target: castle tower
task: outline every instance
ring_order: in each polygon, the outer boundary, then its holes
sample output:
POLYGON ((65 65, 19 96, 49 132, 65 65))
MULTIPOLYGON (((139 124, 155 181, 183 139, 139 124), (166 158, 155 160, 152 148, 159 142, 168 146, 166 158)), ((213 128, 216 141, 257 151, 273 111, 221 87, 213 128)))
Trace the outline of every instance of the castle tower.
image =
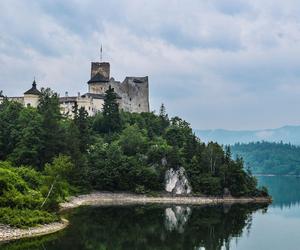
POLYGON ((37 85, 35 79, 32 84, 32 87, 24 93, 24 105, 27 106, 37 107, 39 102, 39 98, 41 94, 41 92, 37 89, 37 85))
POLYGON ((97 75, 99 75, 104 79, 108 81, 109 81, 110 75, 110 64, 107 62, 92 62, 91 65, 91 79, 97 75))
POLYGON ((105 91, 107 86, 106 86, 110 79, 110 64, 107 62, 92 62, 91 65, 91 78, 88 82, 89 88, 89 93, 103 94, 105 91))

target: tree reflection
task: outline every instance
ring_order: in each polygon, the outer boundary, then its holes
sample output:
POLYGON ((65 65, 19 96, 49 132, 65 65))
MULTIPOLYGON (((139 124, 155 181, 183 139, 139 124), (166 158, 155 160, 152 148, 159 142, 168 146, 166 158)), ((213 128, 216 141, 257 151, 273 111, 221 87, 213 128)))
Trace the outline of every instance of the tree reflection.
POLYGON ((138 206, 130 206, 84 207, 74 210, 68 215, 71 222, 70 227, 63 232, 59 234, 54 238, 47 239, 47 237, 21 241, 2 246, 5 250, 28 249, 71 249, 75 250, 90 249, 141 249, 145 250, 150 249, 196 249, 201 247, 210 250, 221 249, 222 246, 229 246, 230 240, 234 237, 240 237, 244 229, 250 230, 252 213, 260 209, 265 210, 267 209, 266 205, 258 204, 248 204, 246 205, 218 206, 160 206, 156 205, 138 206))
POLYGON ((281 207, 281 208, 294 206, 299 205, 300 197, 300 178, 295 176, 257 176, 260 185, 263 185, 267 187, 273 199, 272 206, 277 207, 281 207))

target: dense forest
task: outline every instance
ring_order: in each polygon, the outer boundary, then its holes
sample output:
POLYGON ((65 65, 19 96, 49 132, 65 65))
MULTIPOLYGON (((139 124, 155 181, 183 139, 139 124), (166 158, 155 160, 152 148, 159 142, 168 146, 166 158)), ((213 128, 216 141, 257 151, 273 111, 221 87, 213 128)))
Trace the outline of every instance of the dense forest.
POLYGON ((158 113, 128 113, 119 111, 116 94, 113 89, 109 88, 106 93, 102 112, 93 117, 89 117, 84 109, 74 105, 72 114, 62 115, 60 111, 58 95, 49 89, 42 89, 38 108, 24 107, 18 103, 4 99, 0 107, 0 222, 16 226, 31 226, 60 219, 55 213, 59 203, 71 195, 96 190, 121 191, 128 191, 152 195, 164 191, 164 182, 166 169, 184 167, 194 195, 223 195, 225 190, 234 196, 263 196, 268 194, 266 188, 258 189, 256 179, 248 172, 243 170, 243 159, 232 160, 229 146, 224 148, 215 143, 203 144, 193 133, 189 124, 178 117, 169 118, 163 105, 158 113))
POLYGON ((300 147, 289 144, 270 142, 254 142, 256 143, 242 144, 236 144, 231 147, 232 151, 234 157, 238 155, 244 159, 246 168, 249 168, 253 173, 258 174, 275 174, 284 175, 282 174, 300 175, 300 147))

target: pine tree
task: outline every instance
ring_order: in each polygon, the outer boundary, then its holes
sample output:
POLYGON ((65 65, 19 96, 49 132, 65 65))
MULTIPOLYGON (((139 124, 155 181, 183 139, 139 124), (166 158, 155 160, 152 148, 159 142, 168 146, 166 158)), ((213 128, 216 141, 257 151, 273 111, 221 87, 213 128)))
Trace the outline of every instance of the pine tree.
POLYGON ((81 153, 85 153, 90 140, 89 135, 88 116, 88 114, 84 107, 82 107, 78 110, 78 114, 76 118, 75 120, 74 118, 75 125, 77 126, 79 133, 80 139, 79 137, 80 143, 80 149, 81 153))
POLYGON ((32 166, 36 167, 40 167, 40 161, 39 157, 40 155, 40 151, 42 147, 42 140, 41 142, 42 131, 41 122, 42 124, 41 115, 33 107, 29 107, 21 110, 17 122, 16 126, 17 130, 15 134, 18 141, 13 151, 9 156, 9 159, 17 165, 21 165, 23 164, 32 166))
POLYGON ((108 89, 105 93, 104 104, 103 109, 104 129, 105 131, 110 133, 113 132, 118 131, 121 127, 121 120, 119 110, 119 105, 117 101, 117 95, 114 91, 114 90, 110 85, 108 89))
POLYGON ((162 102, 160 109, 159 115, 160 127, 160 132, 162 135, 164 131, 170 124, 169 118, 167 112, 166 114, 166 109, 163 103, 162 102))
POLYGON ((53 157, 59 154, 64 146, 63 136, 60 123, 62 118, 60 111, 59 102, 59 96, 50 89, 48 88, 46 89, 42 89, 42 93, 39 100, 38 111, 41 115, 42 119, 42 127, 43 133, 42 138, 43 142, 43 146, 41 150, 41 165, 44 165, 44 163, 48 163, 52 161, 53 157))

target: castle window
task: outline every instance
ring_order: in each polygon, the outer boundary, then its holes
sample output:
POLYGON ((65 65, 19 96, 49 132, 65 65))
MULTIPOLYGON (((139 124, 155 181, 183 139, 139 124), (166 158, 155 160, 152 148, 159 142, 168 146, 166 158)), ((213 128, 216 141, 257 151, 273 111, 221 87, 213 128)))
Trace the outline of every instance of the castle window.
POLYGON ((132 101, 132 98, 130 98, 130 101, 132 101))
POLYGON ((140 103, 138 106, 141 107, 140 103))

